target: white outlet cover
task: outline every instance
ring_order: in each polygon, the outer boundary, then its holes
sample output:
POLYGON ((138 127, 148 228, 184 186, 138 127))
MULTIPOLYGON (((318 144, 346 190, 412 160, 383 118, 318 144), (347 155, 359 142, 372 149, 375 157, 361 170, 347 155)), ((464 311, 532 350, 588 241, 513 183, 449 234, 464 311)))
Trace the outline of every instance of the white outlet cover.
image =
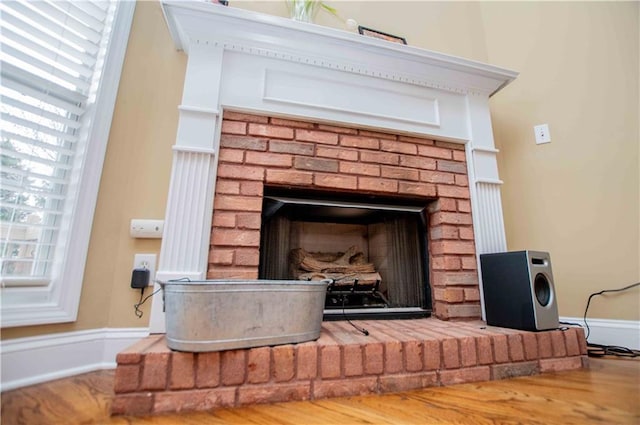
POLYGON ((550 143, 551 139, 550 136, 550 132, 548 124, 542 124, 534 126, 534 132, 536 143, 537 144, 539 144, 550 143))
POLYGON ((149 269, 150 273, 150 278, 147 286, 153 286, 154 281, 155 277, 157 254, 135 254, 134 258, 134 262, 133 269, 141 268, 145 268, 149 269))

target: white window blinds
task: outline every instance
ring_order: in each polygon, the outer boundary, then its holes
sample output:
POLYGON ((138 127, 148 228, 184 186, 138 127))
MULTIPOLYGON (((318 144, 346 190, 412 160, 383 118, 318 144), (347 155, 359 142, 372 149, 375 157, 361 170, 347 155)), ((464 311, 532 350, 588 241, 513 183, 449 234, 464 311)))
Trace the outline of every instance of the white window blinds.
POLYGON ((100 178, 122 66, 135 6, 134 1, 100 0, 0 0, 0 278, 2 327, 74 321, 77 315, 85 264, 100 178))
POLYGON ((74 2, 52 1, 2 1, 0 5, 1 20, 0 53, 2 82, 0 92, 2 166, 0 202, 1 226, 1 272, 4 285, 48 285, 58 262, 63 259, 65 239, 60 234, 66 231, 65 224, 73 213, 73 202, 77 194, 73 193, 72 184, 82 166, 83 142, 80 137, 84 119, 102 62, 99 53, 107 35, 114 5, 104 1, 82 1, 74 2))

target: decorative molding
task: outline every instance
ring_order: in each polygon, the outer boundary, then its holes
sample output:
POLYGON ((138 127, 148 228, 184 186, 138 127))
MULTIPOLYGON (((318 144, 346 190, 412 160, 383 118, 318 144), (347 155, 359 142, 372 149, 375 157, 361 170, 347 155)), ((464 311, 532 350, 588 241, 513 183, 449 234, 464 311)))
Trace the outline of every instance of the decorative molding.
POLYGON ((483 219, 474 222, 474 226, 476 237, 477 254, 501 252, 506 251, 507 246, 503 223, 502 209, 499 186, 493 183, 478 182, 476 185, 476 205, 479 215, 483 219))
POLYGON ((472 145, 471 157, 474 165, 474 170, 475 172, 473 181, 478 182, 489 182, 494 183, 500 181, 498 173, 497 160, 497 154, 489 149, 477 149, 472 145))
POLYGON ((179 111, 193 112, 197 113, 206 114, 213 116, 218 116, 220 112, 216 109, 210 109, 187 105, 179 105, 178 107, 179 111))
POLYGON ((263 82, 264 90, 263 99, 268 101, 285 103, 319 109, 334 111, 345 114, 356 114, 380 119, 418 124, 436 127, 440 127, 440 117, 438 99, 431 96, 425 91, 407 86, 403 87, 394 84, 394 91, 378 87, 365 85, 367 82, 359 81, 355 84, 342 78, 329 79, 326 72, 322 77, 313 77, 314 86, 309 86, 309 76, 293 72, 267 68, 264 73, 263 82), (361 98, 367 99, 372 90, 376 90, 377 102, 357 102, 361 98), (316 96, 319 92, 324 93, 321 99, 316 96), (349 93, 349 97, 343 96, 345 92, 349 93), (354 104, 358 104, 358 108, 354 109, 354 104))
POLYGON ((217 129, 216 127, 218 112, 211 113, 199 108, 189 108, 179 107, 179 122, 176 140, 176 146, 181 147, 199 149, 203 151, 210 150, 215 150, 213 143, 217 129))
POLYGON ((399 82, 359 75, 259 57, 225 52, 223 63, 223 73, 219 96, 220 104, 231 109, 277 116, 286 116, 296 119, 310 119, 314 121, 414 135, 461 143, 465 143, 470 139, 469 128, 462 124, 467 119, 461 118, 466 114, 475 113, 476 108, 469 108, 463 94, 417 86, 399 82))
POLYGON ((480 146, 477 146, 472 148, 472 151, 476 151, 480 152, 491 153, 495 154, 499 153, 499 150, 495 148, 492 148, 480 146))
MULTIPOLYGON (((588 342, 605 345, 611 345, 640 350, 640 321, 587 318, 587 321, 590 331, 588 342)), ((587 330, 583 318, 569 317, 560 317, 560 322, 575 323, 581 325, 584 329, 586 336, 587 330)))
POLYGON ((464 84, 458 84, 442 79, 425 79, 416 75, 403 73, 395 69, 368 66, 364 66, 360 63, 335 59, 330 60, 317 56, 299 53, 294 55, 271 49, 257 48, 241 42, 227 43, 213 42, 214 46, 223 48, 227 51, 249 54, 269 58, 331 70, 340 71, 358 75, 410 84, 414 86, 443 90, 464 94, 487 95, 487 91, 480 88, 464 84))
POLYGON ((490 184, 497 185, 501 185, 505 182, 501 181, 503 180, 495 179, 481 178, 477 178, 475 182, 477 183, 490 184))
POLYGON ((192 153, 196 153, 214 156, 217 152, 213 149, 202 148, 186 146, 176 145, 175 145, 171 148, 175 152, 192 153))
POLYGON ((145 328, 104 328, 6 340, 0 345, 1 371, 1 392, 52 380, 97 370, 116 368, 116 354, 139 340, 149 335, 149 330, 145 328))
POLYGON ((518 73, 490 65, 413 47, 391 43, 345 31, 297 22, 289 19, 232 8, 220 8, 215 5, 195 2, 163 1, 163 11, 171 34, 177 47, 190 54, 190 49, 197 44, 221 47, 228 51, 232 51, 367 76, 462 93, 475 92, 489 96, 514 79, 518 73))
POLYGON ((160 262, 161 266, 158 271, 159 276, 169 271, 174 274, 200 272, 206 271, 212 211, 211 203, 215 172, 215 163, 214 158, 211 154, 190 151, 175 150, 169 192, 168 207, 166 211, 160 262))

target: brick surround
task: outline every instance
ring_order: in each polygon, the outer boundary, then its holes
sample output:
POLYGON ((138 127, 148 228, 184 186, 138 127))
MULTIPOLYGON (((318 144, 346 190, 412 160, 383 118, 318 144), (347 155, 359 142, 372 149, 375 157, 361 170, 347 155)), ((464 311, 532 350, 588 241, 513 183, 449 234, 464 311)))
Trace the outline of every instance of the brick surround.
POLYGON ((465 149, 464 145, 359 129, 225 111, 222 127, 207 278, 237 278, 256 279, 258 275, 262 198, 265 186, 282 187, 347 194, 354 193, 423 200, 428 207, 429 272, 434 314, 438 319, 480 319, 479 291, 465 149))
POLYGON ((481 321, 446 322, 431 318, 414 320, 358 321, 357 325, 369 329, 370 336, 361 335, 345 322, 323 322, 320 339, 305 343, 206 353, 179 353, 168 349, 163 335, 154 335, 146 338, 118 355, 115 379, 115 398, 111 407, 112 415, 137 415, 202 410, 253 404, 404 391, 434 386, 493 380, 580 368, 587 364, 585 336, 581 328, 533 333, 487 326, 481 321))

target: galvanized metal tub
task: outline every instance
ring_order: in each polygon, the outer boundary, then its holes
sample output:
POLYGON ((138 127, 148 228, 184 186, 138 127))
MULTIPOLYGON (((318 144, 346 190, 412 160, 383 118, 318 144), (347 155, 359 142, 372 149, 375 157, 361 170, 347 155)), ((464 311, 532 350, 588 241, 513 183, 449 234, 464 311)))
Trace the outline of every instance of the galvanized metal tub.
POLYGON ((166 319, 166 337, 168 347, 174 350, 194 352, 215 351, 302 342, 317 339, 320 334, 326 290, 329 281, 269 280, 207 280, 203 281, 177 281, 159 282, 163 288, 166 319))

